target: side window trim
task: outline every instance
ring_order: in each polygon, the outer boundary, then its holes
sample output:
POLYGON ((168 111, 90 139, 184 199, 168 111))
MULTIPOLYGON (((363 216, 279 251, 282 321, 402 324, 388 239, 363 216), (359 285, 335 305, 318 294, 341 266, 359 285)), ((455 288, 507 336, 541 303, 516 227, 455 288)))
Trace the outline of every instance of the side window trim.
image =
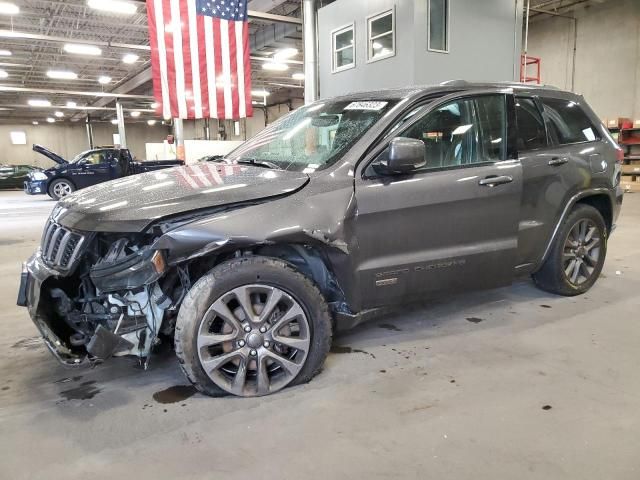
POLYGON ((350 23, 335 29, 330 32, 331 38, 330 44, 331 46, 331 73, 333 74, 348 70, 356 67, 356 51, 355 22, 350 23), (352 42, 351 46, 343 47, 340 49, 336 49, 336 40, 337 36, 348 31, 351 31, 352 37, 352 42), (339 52, 348 49, 352 49, 353 53, 353 58, 351 63, 340 66, 337 65, 337 55, 339 52))
MULTIPOLYGON (((453 102, 460 101, 470 98, 475 98, 485 96, 506 96, 505 114, 507 125, 507 135, 510 136, 509 123, 509 97, 513 97, 513 93, 492 91, 484 92, 464 92, 455 92, 450 95, 445 95, 426 104, 421 107, 419 103, 429 100, 423 99, 419 102, 407 106, 403 112, 398 115, 397 120, 400 120, 405 115, 419 107, 419 111, 401 128, 400 132, 404 132, 408 130, 421 120, 423 116, 443 106, 453 102)), ((357 163, 356 169, 360 169, 360 177, 364 180, 380 178, 383 176, 377 174, 373 175, 367 175, 370 166, 388 146, 391 140, 399 135, 389 136, 395 130, 388 130, 381 138, 379 142, 369 149, 365 154, 362 160, 357 163)), ((509 162, 517 161, 517 158, 509 158, 510 147, 508 146, 506 150, 506 158, 502 160, 490 160, 482 162, 461 165, 427 168, 416 171, 415 175, 448 170, 473 168, 483 166, 494 165, 509 162)), ((513 115, 515 119, 515 111, 513 115)))

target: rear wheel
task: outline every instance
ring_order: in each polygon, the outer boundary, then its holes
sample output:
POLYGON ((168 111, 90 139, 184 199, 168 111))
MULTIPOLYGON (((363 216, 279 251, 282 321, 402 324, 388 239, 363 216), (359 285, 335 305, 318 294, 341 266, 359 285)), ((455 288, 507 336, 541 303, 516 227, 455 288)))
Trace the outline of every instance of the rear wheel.
POLYGON ((326 302, 313 282, 282 260, 264 257, 245 257, 221 264, 196 282, 181 305, 176 327, 175 342, 176 352, 184 372, 197 389, 209 395, 218 395, 225 392, 240 396, 260 396, 276 392, 287 386, 308 382, 320 370, 329 350, 332 335, 331 320, 326 302))
POLYGON ((72 193, 75 189, 74 185, 68 180, 64 179, 58 179, 51 183, 49 190, 49 196, 56 200, 59 200, 64 197, 72 193))
POLYGON ((537 285, 544 290, 561 295, 570 296, 584 293, 595 283, 602 269, 606 255, 607 239, 606 225, 602 216, 597 209, 588 205, 577 205, 563 223, 555 239, 548 257, 542 267, 533 277, 537 285))

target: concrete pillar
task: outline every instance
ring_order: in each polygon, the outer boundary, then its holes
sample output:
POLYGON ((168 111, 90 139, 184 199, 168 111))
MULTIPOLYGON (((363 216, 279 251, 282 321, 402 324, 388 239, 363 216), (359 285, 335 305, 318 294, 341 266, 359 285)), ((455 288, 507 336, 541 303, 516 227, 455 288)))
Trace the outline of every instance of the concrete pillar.
POLYGON ((184 141, 183 120, 178 118, 173 119, 174 129, 174 133, 176 148, 176 155, 179 160, 185 160, 184 141))
POLYGON ((86 120, 86 129, 89 148, 92 149, 94 148, 94 142, 92 125, 90 116, 88 113, 86 120))
POLYGON ((124 119, 124 115, 122 105, 118 99, 116 102, 116 112, 117 118, 118 132, 120 140, 120 148, 127 148, 125 126, 124 119))
POLYGON ((318 99, 318 70, 317 53, 318 49, 317 36, 317 26, 315 6, 315 0, 303 0, 303 29, 304 51, 304 63, 305 85, 304 94, 305 104, 309 104, 318 99))
POLYGON ((210 140, 210 123, 208 118, 204 118, 204 139, 206 140, 210 140))

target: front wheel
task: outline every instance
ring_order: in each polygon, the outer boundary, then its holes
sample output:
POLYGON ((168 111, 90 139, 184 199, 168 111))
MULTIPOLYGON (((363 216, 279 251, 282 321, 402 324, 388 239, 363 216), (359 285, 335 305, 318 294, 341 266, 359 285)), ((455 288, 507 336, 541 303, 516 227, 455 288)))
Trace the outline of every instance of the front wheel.
POLYGON ((51 183, 48 193, 49 193, 49 196, 55 200, 59 200, 64 197, 72 193, 75 189, 74 185, 68 180, 64 179, 58 179, 51 183))
POLYGON ((538 286, 544 290, 561 295, 570 296, 581 294, 590 289, 600 274, 604 264, 607 245, 607 230, 605 222, 599 211, 590 205, 578 205, 571 212, 565 220, 558 231, 550 252, 541 269, 533 275, 534 280, 538 286))
POLYGON ((254 256, 235 259, 219 265, 195 283, 181 305, 175 330, 175 349, 184 373, 199 391, 211 395, 218 395, 225 392, 240 396, 260 396, 276 392, 287 386, 308 382, 321 368, 330 347, 332 334, 331 319, 325 299, 312 281, 285 262, 274 258, 254 256))

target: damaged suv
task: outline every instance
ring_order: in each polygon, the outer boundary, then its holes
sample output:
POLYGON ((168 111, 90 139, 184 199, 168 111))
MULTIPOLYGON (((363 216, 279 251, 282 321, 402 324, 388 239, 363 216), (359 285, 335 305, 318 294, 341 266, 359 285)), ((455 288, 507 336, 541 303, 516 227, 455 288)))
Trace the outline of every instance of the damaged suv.
POLYGON ((440 294, 504 286, 518 276, 531 275, 542 289, 562 295, 577 295, 589 289, 598 277, 622 199, 618 147, 581 96, 553 89, 514 84, 477 84, 450 82, 439 86, 363 93, 312 103, 284 117, 222 159, 115 180, 71 194, 57 203, 45 228, 40 247, 24 266, 18 304, 26 307, 50 350, 66 365, 99 363, 114 355, 136 355, 146 365, 154 346, 162 339, 172 339, 184 374, 200 391, 208 394, 263 395, 310 380, 322 367, 335 329, 351 327, 380 307, 423 300, 440 294))

